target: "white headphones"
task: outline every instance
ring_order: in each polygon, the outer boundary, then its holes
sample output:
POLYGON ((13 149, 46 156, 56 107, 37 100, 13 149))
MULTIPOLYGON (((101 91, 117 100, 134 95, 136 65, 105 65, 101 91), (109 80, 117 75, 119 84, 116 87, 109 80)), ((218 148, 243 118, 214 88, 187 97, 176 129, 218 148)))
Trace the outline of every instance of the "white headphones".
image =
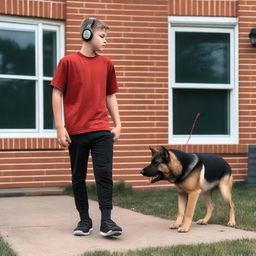
POLYGON ((93 18, 89 18, 82 33, 82 38, 83 40, 88 42, 89 41, 93 38, 92 26, 93 26, 95 19, 93 18))

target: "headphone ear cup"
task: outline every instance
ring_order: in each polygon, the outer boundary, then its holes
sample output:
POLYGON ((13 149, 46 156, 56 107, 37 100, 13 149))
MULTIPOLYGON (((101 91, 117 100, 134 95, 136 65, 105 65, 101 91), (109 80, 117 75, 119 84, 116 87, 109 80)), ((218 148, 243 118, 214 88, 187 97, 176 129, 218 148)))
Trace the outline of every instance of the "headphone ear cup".
POLYGON ((92 31, 89 29, 85 29, 82 34, 82 37, 84 41, 90 41, 92 39, 93 35, 92 31))

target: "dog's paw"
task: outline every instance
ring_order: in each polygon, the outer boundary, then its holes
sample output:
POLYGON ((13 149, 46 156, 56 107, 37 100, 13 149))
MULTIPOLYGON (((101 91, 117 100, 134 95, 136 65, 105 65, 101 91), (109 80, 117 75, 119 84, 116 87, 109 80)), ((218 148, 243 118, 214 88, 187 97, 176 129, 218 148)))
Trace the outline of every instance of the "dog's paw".
POLYGON ((207 222, 203 219, 199 219, 196 223, 196 224, 201 225, 206 225, 209 223, 207 222))
POLYGON ((185 233, 189 231, 189 227, 181 226, 182 227, 178 228, 178 232, 183 233, 185 233))
POLYGON ((182 225, 180 224, 172 223, 169 227, 169 229, 177 229, 182 225))
POLYGON ((227 225, 227 226, 231 227, 235 227, 235 222, 231 221, 229 221, 227 225))

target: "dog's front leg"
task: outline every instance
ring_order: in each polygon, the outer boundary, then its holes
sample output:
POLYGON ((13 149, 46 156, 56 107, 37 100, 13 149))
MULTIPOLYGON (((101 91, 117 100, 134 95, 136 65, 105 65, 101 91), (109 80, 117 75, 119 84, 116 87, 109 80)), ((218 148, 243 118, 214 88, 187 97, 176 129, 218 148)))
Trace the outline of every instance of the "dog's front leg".
POLYGON ((178 232, 188 232, 190 228, 194 214, 195 209, 197 201, 201 191, 200 189, 193 191, 188 193, 188 201, 186 209, 185 218, 183 225, 178 229, 178 232))
POLYGON ((187 198, 187 194, 180 192, 179 191, 178 198, 178 213, 176 221, 172 224, 170 225, 170 229, 178 229, 181 225, 184 217, 185 207, 186 209, 187 198))

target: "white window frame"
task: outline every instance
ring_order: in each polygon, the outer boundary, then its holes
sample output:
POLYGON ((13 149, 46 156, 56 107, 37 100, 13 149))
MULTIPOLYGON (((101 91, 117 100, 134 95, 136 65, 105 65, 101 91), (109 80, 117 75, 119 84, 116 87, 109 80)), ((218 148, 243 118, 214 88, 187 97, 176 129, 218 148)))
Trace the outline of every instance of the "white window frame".
POLYGON ((35 87, 36 95, 35 94, 36 107, 35 112, 36 116, 35 120, 36 129, 0 129, 0 138, 23 138, 27 137, 34 138, 52 138, 56 137, 56 129, 44 129, 44 112, 43 105, 44 101, 43 94, 43 81, 51 81, 52 77, 47 77, 43 76, 43 30, 49 30, 56 31, 57 39, 56 37, 57 51, 57 63, 64 55, 65 51, 64 46, 64 22, 55 21, 39 19, 21 18, 5 16, 0 15, 0 28, 5 28, 9 30, 20 30, 35 31, 35 76, 19 75, 6 75, 0 74, 0 78, 19 79, 31 80, 35 81, 35 87))
POLYGON ((239 140, 238 131, 238 60, 238 18, 212 17, 204 17, 173 16, 168 17, 169 25, 169 36, 168 40, 169 54, 168 58, 169 76, 169 111, 168 144, 186 144, 189 135, 173 135, 173 89, 177 88, 182 89, 186 88, 201 89, 228 89, 230 92, 230 100, 229 104, 230 110, 230 118, 229 122, 230 126, 230 135, 192 135, 189 141, 189 144, 238 144, 239 140), (175 31, 200 32, 230 33, 230 84, 207 84, 180 83, 175 82, 175 31))

